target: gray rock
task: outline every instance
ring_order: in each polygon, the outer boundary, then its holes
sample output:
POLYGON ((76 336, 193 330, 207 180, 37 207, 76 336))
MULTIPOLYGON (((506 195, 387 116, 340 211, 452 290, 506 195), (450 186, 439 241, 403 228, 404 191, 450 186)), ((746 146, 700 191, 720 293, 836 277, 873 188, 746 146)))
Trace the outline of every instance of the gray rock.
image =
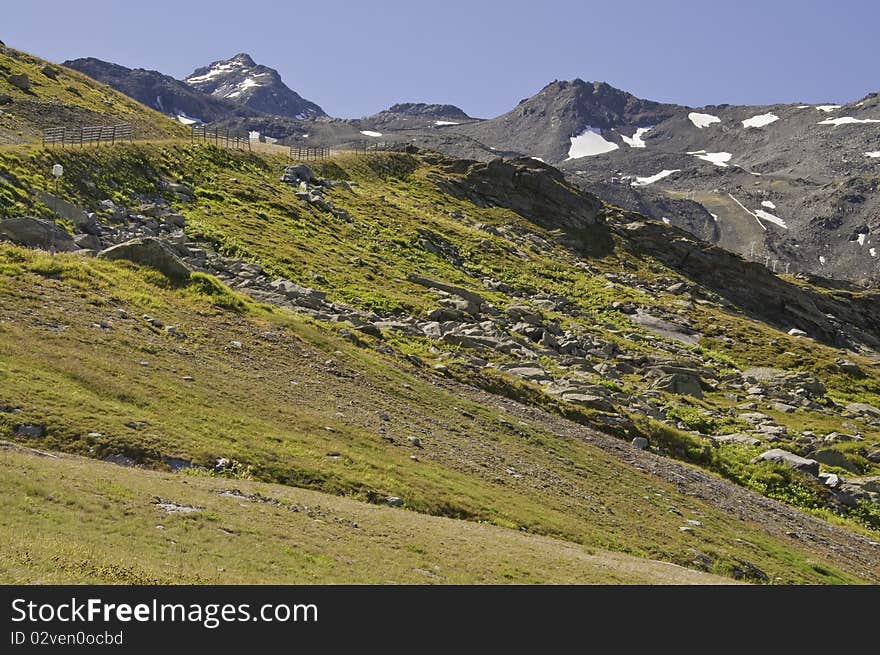
POLYGON ((565 401, 580 406, 598 410, 599 411, 610 412, 614 412, 614 405, 604 398, 595 395, 582 393, 563 393, 561 398, 565 401))
POLYGON ((188 280, 190 275, 190 268, 177 256, 169 245, 159 239, 152 237, 145 237, 131 240, 111 247, 98 253, 98 258, 113 260, 127 260, 139 264, 157 269, 170 279, 179 282, 188 280))
POLYGON ((862 377, 864 374, 860 367, 851 361, 844 359, 838 359, 836 362, 837 367, 842 371, 856 377, 862 377))
POLYGON ((819 473, 819 464, 816 460, 804 458, 790 452, 780 449, 771 449, 763 453, 751 461, 754 463, 761 461, 770 461, 783 463, 792 468, 816 477, 819 473))
POLYGON ((780 402, 776 402, 774 405, 774 409, 777 411, 788 414, 796 411, 796 407, 785 403, 780 402))
POLYGON ((402 507, 404 504, 404 500, 399 497, 389 496, 391 497, 386 498, 385 502, 388 506, 395 507, 402 507))
POLYGON ((664 374, 653 383, 652 388, 659 391, 665 391, 669 393, 683 395, 689 395, 698 398, 703 398, 703 393, 700 378, 690 374, 680 373, 664 374))
POLYGON ((53 222, 47 220, 31 217, 18 217, 0 221, 0 237, 22 246, 47 250, 53 248, 59 252, 71 252, 79 249, 72 237, 60 227, 53 222))
POLYGON ((875 450, 866 456, 866 458, 873 463, 880 463, 880 449, 875 450))
POLYGON ((874 419, 880 419, 880 409, 869 404, 863 403, 851 403, 845 406, 847 411, 857 415, 870 417, 874 419))
POLYGON ((552 379, 541 367, 531 367, 523 366, 506 369, 507 372, 521 378, 532 381, 544 381, 552 379))
POLYGON ((419 437, 417 436, 409 436, 408 439, 409 443, 415 447, 421 447, 421 441, 419 437))
POLYGON ((631 441, 631 445, 635 448, 639 450, 645 450, 648 448, 649 444, 648 440, 644 437, 636 437, 631 441))
POLYGON ((480 313, 481 308, 483 304, 483 300, 481 296, 475 293, 459 287, 428 278, 415 274, 408 274, 407 280, 416 284, 430 288, 441 290, 458 296, 468 302, 468 313, 476 315, 480 313))
POLYGON ((736 443, 740 443, 751 446, 755 446, 760 445, 761 441, 753 436, 739 433, 717 436, 713 437, 713 439, 719 442, 736 443))
POLYGON ((70 221, 77 229, 91 233, 95 232, 96 225, 94 215, 91 215, 82 208, 66 200, 43 190, 36 189, 32 192, 40 202, 48 207, 56 216, 70 221))
POLYGON ((282 176, 281 181, 292 185, 297 185, 301 182, 308 184, 318 184, 320 181, 314 174, 311 168, 304 164, 300 164, 286 167, 282 176))
POLYGON ((7 78, 8 83, 13 86, 21 90, 26 91, 30 90, 31 83, 29 78, 27 74, 21 73, 23 74, 17 74, 9 75, 7 78))
POLYGON ((45 434, 45 426, 38 424, 32 424, 26 423, 14 426, 14 432, 16 436, 30 438, 42 438, 45 434))
POLYGON ((861 472, 857 466, 853 463, 840 451, 832 449, 824 449, 816 451, 810 453, 810 457, 822 464, 829 466, 834 466, 848 471, 857 474, 861 472))
POLYGON ((92 234, 79 234, 74 236, 74 243, 80 248, 88 250, 101 250, 101 243, 99 238, 92 234))

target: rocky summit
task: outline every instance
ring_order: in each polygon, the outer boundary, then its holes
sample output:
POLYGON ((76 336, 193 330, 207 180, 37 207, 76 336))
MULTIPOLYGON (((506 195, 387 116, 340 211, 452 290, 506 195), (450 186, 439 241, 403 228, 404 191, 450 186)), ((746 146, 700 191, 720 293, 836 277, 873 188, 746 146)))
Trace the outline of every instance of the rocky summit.
POLYGON ((401 103, 363 119, 330 118, 244 54, 198 69, 184 81, 90 59, 59 66, 5 47, 0 59, 0 402, 0 489, 5 497, 0 581, 123 583, 668 583, 843 584, 880 583, 880 313, 873 238, 876 175, 867 156, 879 116, 876 96, 843 106, 690 107, 646 101, 602 83, 556 81, 499 118, 479 120, 450 104, 401 103), (132 140, 44 146, 44 131, 76 120, 133 124, 132 140), (253 131, 243 143, 195 142, 183 122, 210 119, 214 127, 253 131))
POLYGON ((302 120, 320 117, 325 115, 324 111, 316 104, 305 99, 285 85, 277 71, 265 66, 256 64, 250 56, 245 53, 240 53, 227 60, 216 61, 207 66, 198 68, 183 80, 190 87, 202 93, 236 103, 261 112, 302 120))

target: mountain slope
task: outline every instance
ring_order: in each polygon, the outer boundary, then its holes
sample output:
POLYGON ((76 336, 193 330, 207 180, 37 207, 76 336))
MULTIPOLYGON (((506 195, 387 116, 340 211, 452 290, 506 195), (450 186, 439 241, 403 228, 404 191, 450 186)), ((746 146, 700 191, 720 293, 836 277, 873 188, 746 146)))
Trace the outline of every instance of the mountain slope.
POLYGON ((572 81, 554 81, 535 95, 520 102, 518 106, 502 116, 464 127, 457 131, 474 138, 494 148, 519 152, 524 155, 538 157, 549 162, 558 162, 567 158, 572 148, 571 138, 593 131, 609 136, 614 129, 628 137, 632 136, 637 128, 655 125, 672 116, 680 107, 640 99, 600 81, 589 83, 577 78, 572 81))
POLYGON ((278 72, 271 68, 256 64, 250 56, 245 53, 239 53, 230 59, 216 61, 207 66, 196 69, 193 73, 184 79, 185 83, 197 91, 229 101, 233 101, 260 112, 278 115, 299 120, 303 120, 326 116, 325 112, 316 104, 303 98, 284 84, 278 72))
POLYGON ((102 83, 107 85, 145 105, 174 118, 185 124, 196 122, 211 122, 225 118, 255 116, 260 114, 239 104, 227 101, 195 90, 188 85, 173 78, 155 71, 140 69, 133 69, 92 58, 83 58, 63 62, 64 66, 78 71, 102 83))
MULTIPOLYGON (((569 184, 559 172, 532 160, 485 164, 425 154, 385 153, 339 156, 315 166, 317 180, 293 168, 279 181, 286 159, 199 146, 145 145, 53 153, 69 172, 60 188, 66 199, 97 212, 99 248, 139 235, 160 238, 196 271, 188 282, 173 283, 151 269, 74 254, 55 257, 2 246, 0 379, 4 379, 0 434, 17 443, 161 469, 195 469, 196 475, 241 476, 404 507, 424 513, 485 522, 756 581, 829 582, 877 579, 877 451, 880 439, 880 371, 876 349, 880 333, 876 293, 778 276, 675 229, 608 206, 569 184), (759 457, 776 448, 812 461, 803 472, 759 457)), ((0 153, 11 187, 1 187, 6 215, 49 214, 24 187, 53 188, 42 155, 12 156, 0 153)))
POLYGON ((120 93, 77 72, 10 48, 2 47, 0 51, 0 143, 17 143, 38 140, 44 128, 65 126, 77 128, 83 125, 111 125, 124 122, 133 124, 137 138, 164 138, 184 135, 181 126, 120 93))

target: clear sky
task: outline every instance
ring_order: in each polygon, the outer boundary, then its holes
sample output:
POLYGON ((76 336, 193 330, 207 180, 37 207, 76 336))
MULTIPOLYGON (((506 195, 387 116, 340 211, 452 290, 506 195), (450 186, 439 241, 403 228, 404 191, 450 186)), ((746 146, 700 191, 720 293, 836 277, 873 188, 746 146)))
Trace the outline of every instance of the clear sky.
POLYGON ((504 112, 554 79, 602 80, 644 98, 698 106, 706 104, 767 104, 777 102, 845 102, 878 90, 880 0, 631 0, 627 2, 570 0, 375 0, 363 1, 291 0, 284 2, 261 0, 1 0, 0 41, 53 61, 91 56, 129 66, 154 69, 181 79, 195 68, 246 51, 259 63, 279 69, 286 84, 336 117, 360 117, 402 101, 444 102, 458 105, 471 115, 488 118, 504 112))

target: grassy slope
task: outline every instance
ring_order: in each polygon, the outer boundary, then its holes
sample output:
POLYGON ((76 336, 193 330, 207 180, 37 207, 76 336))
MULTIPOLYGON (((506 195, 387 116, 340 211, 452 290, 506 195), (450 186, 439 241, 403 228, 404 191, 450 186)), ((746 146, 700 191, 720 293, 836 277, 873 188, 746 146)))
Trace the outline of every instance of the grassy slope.
POLYGON ((8 48, 0 54, 0 94, 12 97, 12 103, 0 106, 0 143, 15 143, 39 140, 42 129, 55 126, 103 125, 124 122, 134 124, 136 138, 166 138, 186 135, 186 128, 169 118, 75 71, 45 61, 28 54, 8 48), (8 75, 27 74, 31 82, 30 90, 24 91, 8 83, 8 75), (54 73, 54 79, 40 71, 47 64, 54 73))
MULTIPOLYGON (((738 559, 750 561, 780 582, 843 582, 855 580, 844 562, 823 562, 797 541, 783 541, 649 476, 592 446, 547 432, 541 424, 512 422, 502 411, 445 392, 392 358, 338 339, 333 331, 235 299, 203 278, 186 288, 169 288, 158 274, 123 264, 62 255, 55 258, 3 245, 0 254, 0 404, 22 408, 18 413, 0 413, 0 437, 101 458, 120 453, 158 466, 168 456, 210 465, 217 456, 237 459, 255 478, 319 490, 362 500, 396 494, 418 512, 475 520, 561 538, 579 544, 685 564, 694 562, 694 549, 712 558, 712 571, 729 574, 738 559), (188 337, 183 340, 148 327, 140 317, 146 312, 178 327, 188 337), (14 425, 29 422, 46 424, 47 436, 37 441, 16 437, 14 425), (704 524, 691 534, 679 531, 687 518, 704 524), (425 448, 413 449, 406 440, 411 433, 420 436, 425 448), (227 348, 232 339, 244 343, 242 351, 227 348), (126 426, 132 420, 147 423, 139 430, 126 426), (219 306, 240 306, 237 313, 219 306), (94 325, 104 320, 109 330, 94 325)), ((6 495, 13 507, 34 505, 27 486, 6 495)), ((69 522, 84 501, 71 491, 69 522)), ((5 524, 7 541, 24 527, 15 522, 5 524)), ((62 527, 42 535, 49 542, 61 540, 62 527)))
POLYGON ((186 583, 204 584, 291 583, 449 583, 462 584, 541 583, 719 584, 727 579, 655 561, 583 547, 576 544, 497 527, 429 516, 404 510, 379 507, 328 495, 284 486, 179 475, 125 468, 72 457, 52 458, 0 449, 0 494, 17 502, 7 504, 0 521, 5 546, 0 556, 0 579, 7 583, 116 583, 139 584, 186 583), (201 507, 203 511, 187 514, 167 514, 156 506, 156 499, 201 507), (235 497, 220 494, 229 491, 240 493, 235 497))

